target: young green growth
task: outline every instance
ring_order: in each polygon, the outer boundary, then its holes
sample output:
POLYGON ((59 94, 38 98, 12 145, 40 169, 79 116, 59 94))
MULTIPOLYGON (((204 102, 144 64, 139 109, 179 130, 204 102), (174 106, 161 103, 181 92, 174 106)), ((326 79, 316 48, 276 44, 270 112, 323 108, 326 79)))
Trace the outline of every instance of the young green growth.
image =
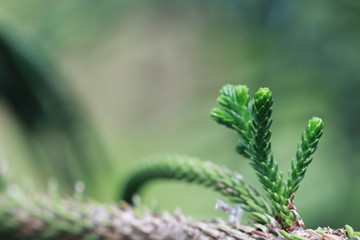
POLYGON ((285 197, 290 198, 292 194, 296 192, 299 187, 299 184, 304 177, 307 169, 309 165, 312 161, 312 156, 316 150, 319 140, 323 133, 323 129, 324 125, 322 119, 314 117, 309 120, 306 130, 303 132, 301 142, 298 146, 296 154, 296 158, 292 161, 291 172, 287 184, 287 188, 285 197))
MULTIPOLYGON (((249 107, 249 89, 245 86, 239 86, 225 85, 220 91, 220 95, 217 100, 217 101, 221 107, 213 109, 211 113, 211 117, 220 124, 224 125, 228 127, 237 131, 242 138, 247 139, 249 138, 250 131, 249 130, 251 123, 252 116, 249 107)), ((243 142, 244 147, 248 146, 248 142, 243 142)))
POLYGON ((278 168, 278 163, 273 158, 271 147, 271 132, 270 128, 272 121, 271 117, 272 113, 272 106, 273 102, 272 98, 272 94, 268 88, 260 88, 254 97, 254 102, 252 106, 252 113, 253 119, 251 127, 251 133, 250 150, 248 154, 251 161, 251 165, 255 170, 258 177, 265 190, 267 191, 272 202, 278 214, 286 211, 288 216, 286 204, 287 204, 287 200, 283 198, 284 185, 282 179, 282 175, 278 168))
POLYGON ((218 102, 222 108, 215 108, 211 115, 214 120, 221 124, 236 130, 239 134, 241 138, 237 145, 237 151, 245 157, 250 159, 252 168, 253 166, 259 179, 264 188, 267 192, 277 215, 286 226, 291 226, 296 218, 288 208, 288 199, 284 197, 285 188, 285 184, 282 179, 282 175, 278 169, 278 164, 273 158, 271 147, 271 132, 270 128, 272 121, 271 117, 273 100, 271 91, 267 88, 260 88, 255 94, 252 104, 249 104, 247 87, 239 86, 226 85, 220 92, 220 96, 218 102), (241 99, 238 104, 234 103, 237 99, 241 99), (237 98, 233 96, 242 96, 237 98))
POLYGON ((345 225, 346 234, 349 239, 352 240, 360 240, 360 232, 355 232, 353 228, 349 225, 345 225))
POLYGON ((283 230, 279 230, 279 233, 288 240, 307 240, 307 238, 297 235, 292 235, 283 230))
POLYGON ((312 159, 323 131, 323 123, 321 119, 315 117, 310 120, 306 129, 302 136, 302 140, 297 149, 296 157, 292 162, 291 171, 287 181, 283 181, 283 176, 278 167, 278 163, 274 159, 271 147, 271 120, 273 100, 271 91, 267 88, 260 88, 250 100, 248 87, 244 86, 225 85, 220 91, 220 95, 217 100, 220 106, 211 110, 211 118, 218 123, 236 131, 240 138, 236 147, 237 152, 249 160, 267 194, 269 202, 264 198, 252 187, 239 178, 238 174, 209 162, 205 162, 189 157, 168 156, 158 157, 143 165, 137 170, 132 173, 126 183, 123 197, 126 201, 131 202, 132 195, 140 189, 145 183, 154 179, 174 179, 197 183, 212 188, 226 196, 234 202, 240 204, 244 210, 250 212, 255 220, 259 223, 267 223, 271 221, 277 221, 284 230, 280 234, 291 239, 302 239, 296 235, 286 235, 286 231, 292 231, 297 228, 304 228, 303 223, 293 204, 293 195, 298 188, 312 159))

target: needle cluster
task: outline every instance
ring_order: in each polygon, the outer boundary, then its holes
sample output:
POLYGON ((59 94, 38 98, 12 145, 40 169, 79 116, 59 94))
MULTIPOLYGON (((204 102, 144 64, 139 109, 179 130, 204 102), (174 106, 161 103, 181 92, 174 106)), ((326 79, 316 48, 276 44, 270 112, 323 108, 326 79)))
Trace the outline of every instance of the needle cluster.
POLYGON ((301 220, 293 204, 293 197, 300 184, 311 161, 323 131, 324 124, 320 118, 315 117, 310 119, 298 145, 295 158, 292 163, 287 181, 285 181, 272 152, 271 143, 272 106, 273 102, 271 91, 267 88, 260 88, 250 99, 249 90, 246 86, 225 85, 220 91, 220 95, 217 100, 220 107, 214 108, 211 112, 211 118, 218 123, 236 131, 239 137, 236 147, 237 152, 243 157, 248 159, 267 195, 263 197, 255 188, 245 182, 240 175, 216 164, 188 157, 176 156, 156 157, 133 172, 126 182, 123 197, 129 203, 133 194, 139 190, 144 183, 154 179, 174 179, 197 183, 212 188, 226 196, 234 202, 240 204, 243 209, 251 213, 255 221, 261 223, 268 223, 275 219, 285 229, 291 229, 295 226, 299 226, 301 220))

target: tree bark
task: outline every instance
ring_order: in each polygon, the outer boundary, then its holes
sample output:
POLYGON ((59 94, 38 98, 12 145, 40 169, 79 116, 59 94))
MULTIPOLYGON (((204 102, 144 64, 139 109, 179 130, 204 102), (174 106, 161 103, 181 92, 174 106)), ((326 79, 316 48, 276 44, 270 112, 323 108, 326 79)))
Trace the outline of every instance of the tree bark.
POLYGON ((258 225, 257 228, 241 225, 231 226, 222 220, 210 221, 194 220, 179 213, 154 213, 142 207, 134 207, 124 204, 103 204, 90 200, 81 201, 74 198, 64 198, 42 194, 26 193, 14 187, 10 187, 6 192, 0 195, 0 238, 9 240, 18 239, 38 239, 91 240, 100 239, 105 240, 129 239, 140 240, 144 239, 153 240, 169 239, 174 240, 199 239, 204 240, 224 239, 233 240, 274 239, 285 239, 275 232, 270 233, 266 226, 258 225))

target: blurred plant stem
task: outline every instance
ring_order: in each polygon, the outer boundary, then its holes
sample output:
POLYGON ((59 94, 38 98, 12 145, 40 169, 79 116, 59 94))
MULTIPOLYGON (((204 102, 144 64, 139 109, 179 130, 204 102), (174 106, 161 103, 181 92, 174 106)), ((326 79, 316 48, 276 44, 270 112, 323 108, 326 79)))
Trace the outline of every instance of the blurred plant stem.
MULTIPOLYGON (((83 180, 88 187, 88 192, 95 195, 98 190, 97 184, 101 174, 110 174, 109 162, 97 135, 91 125, 85 110, 78 102, 76 95, 59 79, 61 79, 39 46, 32 45, 31 51, 24 47, 19 40, 3 31, 0 35, 0 95, 5 101, 7 105, 18 121, 22 129, 30 150, 33 155, 28 158, 33 160, 34 169, 39 172, 45 171, 47 177, 53 176, 70 189, 77 180, 83 180)), ((26 42, 26 37, 21 40, 26 42)))

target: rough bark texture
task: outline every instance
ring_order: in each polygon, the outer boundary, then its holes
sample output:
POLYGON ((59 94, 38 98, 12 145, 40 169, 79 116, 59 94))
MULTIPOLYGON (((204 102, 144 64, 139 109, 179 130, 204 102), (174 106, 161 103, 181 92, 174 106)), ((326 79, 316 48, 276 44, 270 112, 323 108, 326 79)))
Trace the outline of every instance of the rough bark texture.
POLYGON ((42 194, 37 195, 24 193, 18 189, 14 188, 0 195, 0 239, 82 239, 86 240, 95 239, 107 239, 111 240, 120 239, 147 239, 151 240, 170 239, 176 240, 195 239, 227 239, 232 240, 247 239, 251 240, 259 238, 272 239, 282 238, 276 233, 269 233, 267 227, 258 225, 258 229, 242 225, 232 226, 221 220, 211 221, 204 221, 194 220, 179 213, 153 213, 143 208, 133 208, 127 205, 121 207, 116 204, 101 204, 90 200, 84 201, 79 201, 72 198, 64 199, 57 197, 52 197, 42 194))
MULTIPOLYGON (((279 232, 277 227, 273 225, 269 226, 257 225, 251 227, 241 225, 231 226, 223 220, 209 221, 194 220, 179 213, 153 213, 146 209, 138 207, 134 208, 127 205, 121 207, 117 204, 103 204, 90 200, 83 201, 73 198, 64 199, 57 196, 50 196, 43 194, 32 194, 26 193, 14 187, 10 187, 6 192, 0 195, 0 239, 13 240, 41 239, 86 240, 100 239, 105 240, 129 239, 140 240, 144 239, 155 240, 165 239, 174 240, 199 239, 204 240, 224 239, 231 240, 276 239, 285 239, 279 232)), ((346 239, 346 233, 342 230, 322 229, 325 234, 321 236, 312 230, 297 230, 296 235, 310 239, 337 240, 346 239)))

